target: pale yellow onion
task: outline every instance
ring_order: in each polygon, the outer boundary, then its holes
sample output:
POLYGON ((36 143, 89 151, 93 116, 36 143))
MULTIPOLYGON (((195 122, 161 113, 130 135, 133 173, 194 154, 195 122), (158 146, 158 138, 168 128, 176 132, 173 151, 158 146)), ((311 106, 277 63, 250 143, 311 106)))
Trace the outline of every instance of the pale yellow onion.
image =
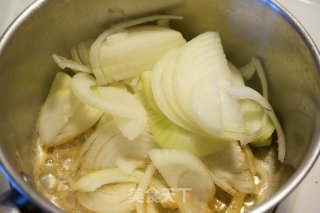
POLYGON ((152 133, 156 141, 161 148, 168 149, 172 149, 183 150, 191 153, 198 157, 204 157, 217 151, 223 148, 227 142, 220 139, 216 139, 196 134, 182 128, 178 126, 172 122, 162 114, 161 114, 150 117, 152 133))
POLYGON ((67 59, 67 58, 60 56, 58 56, 54 54, 52 56, 54 60, 61 69, 69 68, 73 70, 75 70, 79 72, 90 73, 92 73, 91 67, 90 67, 86 65, 81 64, 75 61, 67 59))
POLYGON ((81 134, 90 128, 99 120, 103 113, 102 111, 96 109, 89 106, 85 104, 81 103, 75 111, 73 116, 71 117, 69 121, 58 134, 52 141, 51 143, 55 145, 61 144, 67 141, 72 139, 77 136, 81 134))
MULTIPOLYGON (((156 170, 155 166, 151 163, 147 168, 145 171, 144 175, 142 176, 141 180, 138 185, 138 189, 141 190, 142 190, 143 193, 145 193, 149 187, 149 185, 156 170)), ((137 201, 136 204, 136 209, 137 213, 144 213, 146 212, 145 205, 145 204, 146 203, 137 201)), ((145 194, 144 197, 145 199, 145 194)))
POLYGON ((161 56, 171 49, 182 45, 186 42, 180 32, 167 28, 151 25, 146 26, 139 26, 127 29, 128 35, 116 42, 111 43, 107 40, 102 43, 100 50, 100 63, 104 77, 110 82, 122 80, 138 76, 143 72, 152 69, 154 65, 161 56))
POLYGON ((176 190, 176 194, 175 198, 179 207, 182 212, 197 212, 198 209, 203 207, 209 211, 209 204, 212 200, 215 193, 215 186, 210 174, 210 173, 202 161, 191 154, 187 152, 179 150, 157 149, 149 151, 149 154, 152 161, 169 186, 175 190, 176 190), (183 198, 183 193, 181 193, 180 189, 191 189, 192 197, 186 196, 184 202, 183 198))
POLYGON ((243 193, 253 193, 256 187, 254 183, 253 176, 250 170, 250 165, 246 158, 246 156, 237 142, 227 144, 224 148, 217 152, 205 158, 206 165, 213 174, 213 178, 216 184, 224 190, 234 195, 234 189, 243 193))
MULTIPOLYGON (((265 110, 260 105, 255 102, 251 100, 240 100, 241 110, 245 119, 245 123, 248 135, 248 136, 240 141, 242 145, 249 143, 254 143, 259 146, 267 145, 269 144, 264 142, 269 139, 274 131, 274 127, 267 114, 265 110)), ((228 61, 228 65, 231 72, 232 81, 234 86, 240 87, 245 86, 244 80, 243 80, 240 72, 232 63, 228 61)), ((265 75, 259 71, 261 73, 258 75, 265 75)), ((259 78, 263 80, 263 77, 259 78)))
POLYGON ((101 110, 112 115, 115 120, 117 125, 125 136, 131 140, 133 139, 143 132, 146 126, 147 121, 147 117, 146 112, 142 104, 130 93, 122 89, 114 87, 97 87, 97 83, 93 77, 87 74, 79 73, 74 76, 72 80, 72 88, 73 92, 79 100, 91 106, 101 110))
POLYGON ((102 70, 100 62, 100 49, 102 44, 108 36, 112 34, 120 31, 126 28, 134 26, 141 24, 158 20, 163 19, 181 19, 183 18, 178 16, 164 15, 156 15, 143 18, 128 21, 117 24, 103 32, 103 33, 99 35, 99 37, 95 40, 90 49, 90 60, 93 72, 96 78, 97 78, 98 84, 102 85, 106 85, 110 79, 106 79, 102 72, 102 70))
POLYGON ((263 98, 259 93, 251 88, 247 87, 233 87, 235 88, 230 88, 228 89, 228 93, 234 97, 240 99, 249 99, 254 101, 261 105, 263 107, 264 107, 268 114, 275 127, 277 133, 278 141, 278 157, 279 161, 284 162, 285 154, 285 139, 283 130, 277 117, 276 116, 274 111, 268 101, 263 98))
POLYGON ((39 125, 39 129, 40 143, 50 145, 54 139, 74 115, 75 111, 80 103, 73 95, 71 89, 71 77, 64 73, 58 72, 53 82, 47 98, 41 108, 38 121, 39 125))
MULTIPOLYGON (((122 172, 118 169, 103 169, 105 170, 100 170, 83 176, 72 185, 72 189, 76 191, 83 192, 90 192, 94 191, 100 187, 107 184, 124 183, 134 183, 138 184, 141 180, 142 177, 144 173, 140 171, 136 170, 132 173, 131 174, 127 174, 122 172)), ((150 181, 150 186, 155 188, 159 191, 162 191, 160 190, 167 187, 161 182, 155 178, 152 178, 151 183, 150 181)))

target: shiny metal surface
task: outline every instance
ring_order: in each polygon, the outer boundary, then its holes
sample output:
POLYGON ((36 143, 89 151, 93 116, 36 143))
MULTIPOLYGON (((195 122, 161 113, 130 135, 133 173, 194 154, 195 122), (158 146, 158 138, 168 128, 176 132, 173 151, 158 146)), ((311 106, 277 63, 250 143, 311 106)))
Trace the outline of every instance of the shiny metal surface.
POLYGON ((182 15, 186 18, 182 22, 173 22, 173 27, 181 31, 188 39, 206 30, 216 30, 220 32, 227 57, 237 65, 243 65, 253 56, 258 56, 262 61, 266 69, 270 92, 271 102, 275 109, 285 130, 287 141, 287 151, 286 162, 297 170, 290 179, 280 188, 278 192, 267 201, 252 211, 255 212, 264 212, 270 209, 288 194, 304 177, 316 159, 320 149, 319 137, 320 107, 320 57, 317 49, 307 33, 294 18, 275 2, 263 0, 118 0, 39 0, 27 9, 11 26, 3 36, 0 41, 0 160, 3 167, 23 193, 28 195, 36 204, 51 212, 61 211, 47 201, 33 189, 31 180, 34 155, 32 143, 35 137, 34 132, 38 111, 47 93, 54 75, 58 71, 51 58, 52 53, 67 55, 70 48, 82 40, 95 37, 113 22, 128 19, 133 17, 156 13, 165 13, 182 15))

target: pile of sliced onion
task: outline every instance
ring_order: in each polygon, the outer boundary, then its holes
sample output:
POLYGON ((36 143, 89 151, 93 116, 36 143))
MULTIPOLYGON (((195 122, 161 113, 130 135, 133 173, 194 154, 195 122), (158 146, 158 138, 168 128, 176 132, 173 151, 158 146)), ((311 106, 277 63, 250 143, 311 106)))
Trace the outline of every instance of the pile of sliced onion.
POLYGON ((50 147, 70 141, 92 127, 91 133, 82 146, 75 161, 73 169, 83 175, 70 187, 75 191, 78 202, 89 210, 97 212, 126 212, 135 211, 139 213, 158 212, 155 203, 146 203, 146 191, 151 188, 160 191, 170 188, 166 197, 161 193, 157 195, 163 208, 178 209, 183 213, 212 212, 212 204, 216 189, 216 185, 233 196, 229 209, 240 209, 246 194, 254 194, 257 189, 253 176, 256 171, 254 159, 248 144, 255 146, 270 146, 272 133, 276 130, 278 141, 278 159, 283 163, 285 155, 285 140, 283 131, 274 111, 268 101, 268 90, 267 79, 261 63, 257 58, 253 58, 250 63, 238 69, 226 59, 219 34, 211 31, 203 33, 188 42, 184 39, 181 33, 168 27, 168 19, 182 19, 177 16, 162 15, 137 19, 117 24, 106 30, 94 41, 82 42, 71 48, 71 60, 61 56, 53 55, 53 59, 61 69, 70 69, 74 71, 73 77, 58 71, 46 100, 41 109, 39 117, 39 127, 40 143, 50 147), (263 95, 247 86, 245 81, 253 77, 256 72, 260 80, 263 95), (130 192, 137 193, 137 189, 142 190, 142 202, 130 202, 130 192), (158 25, 140 25, 157 20, 158 25))

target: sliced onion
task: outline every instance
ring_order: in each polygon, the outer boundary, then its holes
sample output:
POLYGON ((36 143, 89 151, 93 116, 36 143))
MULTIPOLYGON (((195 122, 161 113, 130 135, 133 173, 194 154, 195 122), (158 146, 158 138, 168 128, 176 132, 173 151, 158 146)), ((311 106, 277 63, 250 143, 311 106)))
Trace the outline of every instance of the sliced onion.
POLYGON ((69 121, 71 119, 80 103, 73 95, 71 89, 71 77, 64 73, 58 72, 53 82, 47 98, 41 109, 39 116, 39 127, 40 143, 42 144, 51 145, 54 139, 69 121))
POLYGON ((67 58, 60 56, 58 56, 54 54, 52 56, 54 60, 58 65, 61 69, 69 68, 73 70, 75 70, 81 72, 88 73, 92 73, 92 71, 90 67, 86 65, 81 64, 75 61, 67 59, 67 58))
POLYGON ((183 48, 178 58, 175 72, 176 90, 182 107, 184 107, 185 111, 192 115, 195 122, 208 134, 214 137, 221 136, 220 129, 223 129, 226 134, 231 133, 244 133, 243 120, 240 107, 240 103, 227 95, 225 89, 232 85, 231 80, 231 75, 223 49, 220 38, 218 33, 214 32, 206 32, 189 41, 183 48), (192 96, 196 83, 201 88, 210 88, 211 85, 216 84, 219 90, 212 88, 210 93, 205 93, 198 97, 199 92, 192 96), (216 101, 213 100, 214 98, 220 96, 220 110, 216 111, 216 115, 213 115, 211 108, 216 109, 216 101), (201 115, 197 113, 199 109, 191 104, 196 103, 198 104, 195 106, 205 106, 206 111, 201 110, 201 115), (218 128, 218 124, 211 121, 218 120, 221 115, 222 128, 218 128), (195 70, 197 70, 197 75, 193 75, 195 70), (193 106, 191 110, 186 107, 193 106), (217 94, 213 96, 213 91, 217 94))
POLYGON ((160 212, 155 203, 153 202, 148 202, 146 208, 146 212, 149 213, 160 213, 160 212))
MULTIPOLYGON (((119 158, 124 158, 128 161, 133 158, 133 166, 140 166, 141 162, 145 162, 149 161, 148 151, 154 148, 158 147, 154 141, 151 135, 147 134, 142 134, 132 141, 130 141, 121 134, 115 132, 113 136, 109 139, 104 141, 106 142, 101 146, 99 151, 95 157, 93 164, 93 169, 100 169, 115 168, 117 164, 117 159, 119 165, 119 158)), ((90 148, 94 148, 95 144, 90 148)), ((86 156, 84 160, 88 159, 86 156)), ((131 172, 129 171, 123 171, 126 172, 131 172)))
MULTIPOLYGON (((86 175, 82 177, 78 180, 72 185, 72 189, 76 191, 83 192, 92 192, 104 185, 110 184, 121 183, 134 183, 139 184, 144 173, 140 171, 136 170, 132 173, 131 174, 127 174, 122 172, 117 169, 105 169, 103 170, 97 171, 86 175)), ((165 185, 155 178, 152 178, 151 183, 150 181, 150 186, 153 187, 159 191, 160 191, 164 188, 166 188, 165 185)))
POLYGON ((245 78, 243 79, 250 80, 252 78, 256 71, 256 69, 253 63, 252 62, 251 60, 249 63, 239 68, 240 71, 242 76, 245 78))
POLYGON ((208 205, 213 198, 215 191, 215 186, 213 182, 210 174, 208 170, 201 160, 200 160, 189 153, 184 151, 159 149, 157 150, 151 150, 149 154, 152 161, 170 187, 177 191, 175 197, 178 205, 182 212, 196 212, 202 208, 209 209, 208 205), (191 190, 192 196, 187 196, 185 193, 187 192, 178 191, 182 189, 187 189, 191 190))
POLYGON ((72 88, 74 93, 79 99, 81 101, 91 106, 101 110, 112 115, 123 134, 131 140, 133 139, 143 132, 146 126, 147 118, 146 112, 142 104, 130 93, 122 89, 117 88, 113 87, 101 87, 97 88, 97 85, 95 80, 91 75, 79 73, 73 77, 72 82, 72 88), (96 93, 101 94, 101 97, 96 93))
POLYGON ((143 72, 152 69, 154 65, 161 56, 171 49, 183 45, 185 41, 180 32, 168 28, 164 28, 156 26, 140 26, 128 29, 128 35, 123 39, 118 42, 112 43, 111 44, 107 41, 102 43, 100 51, 100 62, 103 74, 109 83, 110 82, 122 80, 138 76, 143 72))
POLYGON ((183 150, 193 154, 198 157, 203 157, 218 151, 224 147, 227 142, 219 139, 215 139, 195 134, 184 129, 180 127, 173 123, 167 118, 162 114, 151 117, 152 133, 155 139, 161 148, 168 149, 172 149, 183 150))
POLYGON ((121 171, 127 174, 129 174, 133 172, 135 170, 139 168, 144 168, 146 164, 146 161, 139 159, 141 160, 139 160, 132 158, 125 157, 119 156, 121 157, 117 157, 115 163, 117 168, 121 171))
MULTIPOLYGON (((146 192, 146 191, 148 188, 156 169, 154 165, 151 163, 147 168, 145 171, 144 175, 143 175, 141 180, 138 186, 138 189, 141 190, 143 191, 141 192, 146 192)), ((136 202, 136 209, 137 213, 143 213, 145 212, 145 208, 144 202, 136 202)))
POLYGON ((90 66, 90 48, 93 42, 89 40, 90 41, 81 42, 79 43, 78 48, 78 53, 80 58, 83 63, 84 64, 90 66))
POLYGON ((253 63, 255 67, 261 83, 262 88, 262 92, 263 96, 267 101, 268 99, 268 86, 266 78, 265 72, 261 63, 258 59, 254 57, 253 59, 252 57, 252 63, 253 63))
MULTIPOLYGON (((70 50, 70 53, 72 61, 74 61, 79 64, 83 64, 83 63, 80 58, 78 52, 77 48, 76 47, 72 47, 70 50)), ((75 69, 74 71, 76 71, 75 69)))
POLYGON ((152 73, 152 90, 153 96, 157 105, 164 114, 173 122, 179 126, 190 131, 194 131, 198 128, 191 124, 191 119, 187 117, 180 106, 180 103, 176 100, 178 99, 174 93, 176 92, 173 87, 173 83, 171 78, 171 85, 169 79, 165 79, 165 75, 170 75, 171 77, 174 70, 176 58, 180 51, 180 49, 173 49, 164 55, 156 64, 152 73), (171 98, 166 97, 170 95, 171 98))
MULTIPOLYGON (((266 112, 260 105, 255 102, 251 100, 241 100, 241 110, 245 119, 246 128, 248 133, 248 135, 245 139, 241 140, 241 144, 244 145, 248 143, 259 145, 261 146, 268 145, 268 143, 265 143, 271 136, 274 131, 274 127, 268 116, 266 112)), ((234 86, 241 87, 245 85, 239 70, 230 62, 228 62, 229 68, 232 74, 232 81, 234 86)))
POLYGON ((245 193, 251 193, 255 190, 255 186, 252 174, 250 170, 250 166, 246 159, 246 157, 238 143, 230 143, 223 149, 209 156, 205 160, 206 164, 212 173, 213 178, 216 184, 220 187, 225 191, 233 195, 238 191, 245 193))
POLYGON ((99 119, 102 116, 103 112, 94 108, 91 107, 85 104, 81 103, 74 113, 74 114, 70 119, 69 121, 52 141, 51 143, 56 145, 59 144, 63 143, 79 135, 87 130, 93 126, 99 119))
POLYGON ((121 134, 114 123, 115 122, 110 121, 103 124, 97 128, 87 140, 80 150, 78 155, 77 157, 77 161, 78 167, 81 164, 82 167, 87 168, 93 168, 94 162, 101 148, 105 143, 105 142, 109 140, 116 135, 121 134))
POLYGON ((176 50, 172 50, 163 56, 157 63, 153 71, 152 82, 152 90, 156 103, 164 114, 172 121, 179 126, 192 132, 226 140, 238 140, 246 136, 246 131, 239 101, 229 96, 226 91, 227 88, 232 86, 231 74, 224 54, 220 39, 218 34, 214 32, 207 32, 198 36, 187 43, 180 49, 176 50), (195 70, 198 72, 195 76, 195 70))
POLYGON ((100 49, 102 44, 108 36, 112 34, 120 31, 126 28, 134 26, 141 24, 158 20, 163 19, 181 19, 183 18, 178 16, 162 15, 154 15, 156 16, 151 16, 143 18, 128 21, 117 24, 112 27, 108 29, 99 36, 92 45, 90 51, 90 59, 92 67, 93 72, 96 78, 97 78, 98 84, 103 85, 107 85, 105 84, 109 83, 105 77, 102 72, 102 68, 100 62, 100 49))
MULTIPOLYGON (((265 72, 261 63, 260 60, 254 57, 253 57, 249 63, 244 66, 240 68, 239 67, 242 76, 247 80, 251 79, 256 71, 258 75, 260 80, 260 82, 261 84, 263 97, 267 100, 268 100, 268 86, 266 78, 265 72)), ((240 85, 235 85, 238 86, 240 85)))
POLYGON ((141 74, 141 81, 143 88, 143 92, 144 96, 146 99, 149 106, 155 114, 156 113, 161 113, 161 112, 157 104, 156 103, 152 93, 152 72, 150 71, 146 71, 141 74))
POLYGON ((135 190, 135 184, 123 184, 119 187, 113 186, 113 188, 109 188, 99 189, 97 191, 86 193, 77 193, 77 199, 80 204, 88 209, 92 211, 99 212, 121 213, 129 212, 135 209, 135 202, 130 202, 129 198, 130 194, 130 190, 135 190), (115 197, 120 197, 120 198, 124 197, 125 199, 119 201, 121 202, 112 202, 115 197))
POLYGON ((128 201, 130 195, 130 191, 131 191, 137 188, 137 184, 133 183, 120 183, 116 184, 104 185, 93 192, 89 192, 88 195, 90 194, 97 202, 100 201, 103 203, 111 204, 115 203, 119 203, 125 201, 129 202, 128 201))
POLYGON ((278 138, 278 157, 279 161, 284 162, 285 154, 285 139, 283 130, 278 119, 273 110, 271 105, 256 91, 251 88, 247 87, 236 87, 232 88, 228 89, 229 94, 236 98, 241 99, 249 99, 254 101, 266 109, 268 114, 276 129, 278 138))
POLYGON ((103 92, 106 94, 108 89, 113 90, 108 93, 111 97, 108 99, 100 97, 98 91, 94 90, 97 86, 95 79, 91 75, 79 73, 75 75, 72 79, 72 89, 77 98, 81 101, 91 106, 110 114, 115 115, 127 117, 136 117, 136 109, 131 109, 127 106, 132 102, 135 102, 129 93, 124 92, 123 90, 119 90, 115 88, 108 88, 103 92), (124 98, 118 98, 115 96, 124 94, 124 98))
POLYGON ((103 114, 100 119, 97 125, 97 129, 98 128, 104 124, 113 120, 113 118, 110 114, 106 113, 103 113, 103 114))

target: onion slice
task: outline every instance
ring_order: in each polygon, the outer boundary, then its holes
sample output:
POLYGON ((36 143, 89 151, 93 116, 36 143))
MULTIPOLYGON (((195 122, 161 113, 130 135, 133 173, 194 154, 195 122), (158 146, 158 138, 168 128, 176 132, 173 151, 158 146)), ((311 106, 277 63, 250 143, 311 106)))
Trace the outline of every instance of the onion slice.
POLYGON ((175 198, 179 207, 182 212, 197 212, 201 209, 206 209, 210 213, 209 204, 213 198, 215 191, 215 186, 208 170, 201 160, 200 160, 191 154, 187 152, 179 150, 174 150, 156 149, 149 152, 150 157, 152 161, 170 187, 176 192, 175 198), (191 193, 193 195, 188 197, 187 193, 191 193))
POLYGON ((77 193, 76 196, 79 203, 83 206, 92 211, 99 212, 105 212, 120 213, 127 212, 131 211, 135 209, 135 204, 132 202, 130 202, 130 191, 136 189, 136 184, 128 183, 122 183, 122 184, 103 186, 105 187, 100 188, 93 192, 83 193, 77 193))
POLYGON ((198 157, 204 157, 215 152, 216 152, 224 147, 228 141, 224 141, 220 139, 215 139, 211 137, 211 138, 193 133, 180 127, 172 122, 162 114, 151 117, 150 122, 151 120, 152 133, 156 141, 161 148, 168 149, 172 149, 183 150, 193 154, 198 157))
POLYGON ((104 32, 95 40, 90 49, 90 60, 93 72, 96 78, 97 78, 98 84, 103 85, 107 85, 105 84, 109 83, 103 74, 100 62, 100 51, 102 43, 103 43, 108 36, 112 34, 120 31, 126 28, 138 25, 145 23, 163 19, 165 20, 168 19, 176 19, 180 20, 183 18, 179 16, 163 15, 153 15, 155 16, 151 16, 128 21, 117 24, 112 27, 108 29, 104 32))
POLYGON ((149 25, 145 26, 139 26, 127 29, 127 35, 121 36, 124 33, 119 33, 113 34, 107 37, 107 40, 102 43, 100 50, 100 63, 103 75, 107 81, 109 83, 136 77, 139 77, 142 72, 152 69, 159 58, 172 48, 182 46, 186 42, 180 32, 167 28, 160 27, 158 26, 149 25), (120 38, 114 40, 114 38, 110 44, 110 37, 117 37, 118 34, 120 38))
POLYGON ((246 156, 239 144, 236 142, 227 144, 224 148, 217 152, 205 158, 205 162, 209 169, 212 173, 212 176, 216 184, 225 191, 232 195, 236 195, 238 191, 244 193, 253 193, 255 189, 255 185, 254 181, 253 176, 250 169, 250 165, 246 158, 246 156))
POLYGON ((73 95, 71 89, 71 77, 64 73, 58 72, 52 84, 51 88, 47 97, 41 109, 39 116, 39 129, 40 143, 47 145, 53 145, 61 141, 57 141, 53 142, 57 136, 63 129, 67 124, 74 114, 80 103, 73 95))
POLYGON ((73 92, 78 99, 84 103, 101 110, 112 115, 116 121, 117 125, 122 132, 128 139, 132 140, 144 131, 146 126, 147 121, 147 117, 146 112, 142 104, 130 93, 122 89, 114 87, 100 87, 98 88, 95 80, 92 76, 83 73, 79 73, 74 76, 72 80, 72 88, 73 92))
MULTIPOLYGON (((156 170, 155 166, 151 163, 147 168, 145 171, 144 175, 143 175, 141 180, 138 186, 138 188, 140 191, 141 189, 144 194, 148 188, 154 174, 156 170)), ((143 202, 136 202, 136 209, 137 213, 145 213, 145 203, 143 202)), ((145 197, 145 196, 146 195, 142 196, 145 197)), ((143 200, 145 200, 144 198, 143 200)))
POLYGON ((84 65, 75 61, 67 59, 67 58, 60 56, 58 56, 54 54, 52 56, 54 60, 58 65, 61 69, 69 68, 78 72, 91 73, 92 73, 92 71, 90 67, 86 65, 84 65))
MULTIPOLYGON (((90 192, 94 191, 100 187, 107 184, 122 183, 135 183, 139 184, 144 173, 140 171, 136 170, 133 173, 129 174, 124 173, 117 169, 103 169, 105 170, 101 170, 91 173, 90 173, 82 177, 78 180, 72 185, 72 189, 77 191, 84 192, 90 192)), ((158 179, 153 178, 150 183, 150 186, 154 187, 161 190, 161 188, 165 188, 165 184, 164 186, 158 179)))
POLYGON ((228 91, 229 94, 238 99, 242 99, 243 100, 247 99, 255 101, 257 103, 262 106, 266 110, 276 129, 278 140, 278 157, 279 161, 283 163, 284 162, 285 154, 285 139, 283 130, 277 117, 272 107, 268 102, 268 101, 263 98, 259 93, 251 88, 247 87, 235 87, 233 88, 229 88, 228 91))

